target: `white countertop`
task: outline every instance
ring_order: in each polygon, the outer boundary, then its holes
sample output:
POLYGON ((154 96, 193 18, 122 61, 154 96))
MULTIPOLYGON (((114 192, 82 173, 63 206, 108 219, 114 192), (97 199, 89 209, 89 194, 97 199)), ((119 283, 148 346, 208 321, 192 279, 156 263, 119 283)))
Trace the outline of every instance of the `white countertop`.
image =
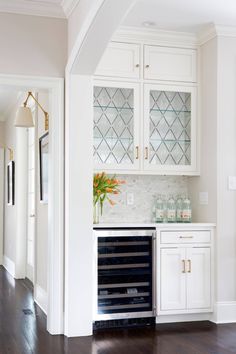
POLYGON ((189 229, 211 228, 216 226, 216 224, 212 223, 137 223, 133 222, 135 223, 104 223, 94 224, 93 227, 96 228, 150 228, 150 227, 154 228, 163 229, 168 228, 168 229, 172 228, 177 229, 189 229))

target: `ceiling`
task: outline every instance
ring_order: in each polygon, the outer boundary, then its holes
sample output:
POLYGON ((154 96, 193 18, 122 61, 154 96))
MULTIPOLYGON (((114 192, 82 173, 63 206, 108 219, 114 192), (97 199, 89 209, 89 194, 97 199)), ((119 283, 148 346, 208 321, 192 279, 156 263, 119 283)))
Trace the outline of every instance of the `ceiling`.
POLYGON ((236 26, 236 0, 165 0, 139 0, 137 3, 128 15, 122 25, 140 27, 144 21, 148 21, 156 23, 156 24, 153 28, 168 30, 197 33, 210 23, 214 23, 219 25, 236 26))
MULTIPOLYGON (((154 22, 156 25, 151 27, 166 30, 188 32, 197 33, 210 23, 214 23, 220 25, 236 26, 236 0, 147 0, 138 0, 134 7, 128 15, 122 25, 140 27, 144 21, 154 22)), ((0 0, 0 12, 7 12, 43 16, 63 18, 67 19, 80 0, 0 0)))

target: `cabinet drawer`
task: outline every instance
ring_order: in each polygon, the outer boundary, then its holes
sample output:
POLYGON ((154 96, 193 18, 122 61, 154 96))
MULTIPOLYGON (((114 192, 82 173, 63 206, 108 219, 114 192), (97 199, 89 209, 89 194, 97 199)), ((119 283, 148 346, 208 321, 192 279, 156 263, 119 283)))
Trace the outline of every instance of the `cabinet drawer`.
POLYGON ((189 49, 175 48, 170 48, 158 46, 150 46, 146 45, 144 48, 144 78, 149 79, 175 81, 192 82, 196 82, 196 50, 189 49))
POLYGON ((140 74, 140 46, 135 44, 128 44, 115 42, 111 42, 104 53, 100 62, 97 68, 95 75, 107 76, 129 78, 139 78, 140 74))
POLYGON ((211 241, 211 232, 209 231, 194 231, 188 230, 190 231, 183 230, 185 231, 165 231, 161 232, 161 240, 160 240, 162 244, 181 243, 210 243, 211 241))

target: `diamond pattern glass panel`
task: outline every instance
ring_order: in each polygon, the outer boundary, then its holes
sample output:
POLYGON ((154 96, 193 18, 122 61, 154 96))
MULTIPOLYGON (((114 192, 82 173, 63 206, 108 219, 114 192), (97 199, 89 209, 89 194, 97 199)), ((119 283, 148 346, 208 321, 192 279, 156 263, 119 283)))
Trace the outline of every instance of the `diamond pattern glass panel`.
POLYGON ((133 155, 134 133, 134 94, 133 89, 123 88, 99 87, 97 85, 94 89, 94 160, 95 164, 132 164, 134 159, 133 155))
POLYGON ((150 93, 150 101, 149 144, 149 163, 153 165, 191 165, 191 94, 183 92, 155 91, 153 89, 150 93))

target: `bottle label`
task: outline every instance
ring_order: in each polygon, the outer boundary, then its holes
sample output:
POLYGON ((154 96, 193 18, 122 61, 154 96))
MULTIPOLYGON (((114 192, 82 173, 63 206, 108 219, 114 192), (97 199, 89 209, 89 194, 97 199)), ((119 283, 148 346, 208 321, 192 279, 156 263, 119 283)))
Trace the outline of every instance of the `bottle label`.
POLYGON ((175 220, 176 215, 175 210, 168 210, 167 212, 167 216, 168 220, 172 220, 171 221, 175 220))
POLYGON ((182 215, 182 219, 185 220, 190 220, 191 218, 191 210, 189 209, 185 210, 183 210, 182 215))
POLYGON ((163 215, 163 210, 159 209, 156 209, 156 220, 163 220, 164 214, 163 215))

